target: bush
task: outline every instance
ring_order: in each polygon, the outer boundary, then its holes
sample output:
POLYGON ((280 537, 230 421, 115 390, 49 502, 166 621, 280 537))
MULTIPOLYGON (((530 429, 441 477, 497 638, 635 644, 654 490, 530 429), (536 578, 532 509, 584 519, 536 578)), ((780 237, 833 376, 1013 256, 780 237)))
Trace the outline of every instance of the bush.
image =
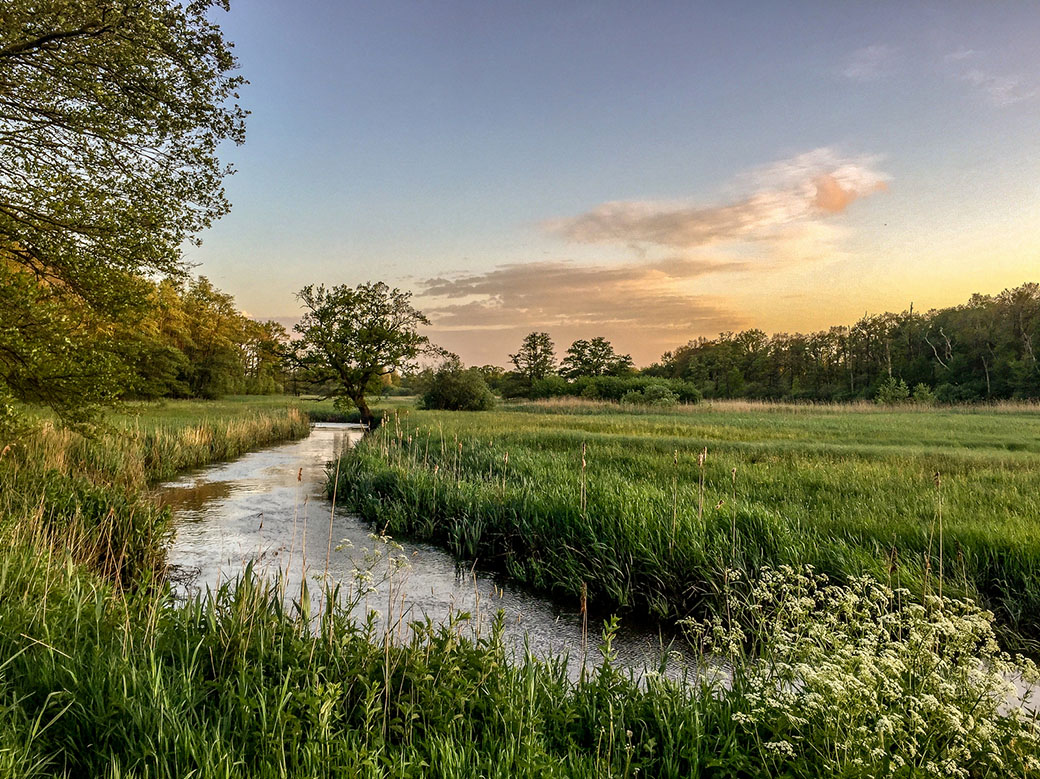
POLYGON ((665 385, 661 384, 650 384, 643 391, 631 390, 624 395, 620 401, 624 404, 634 404, 661 407, 676 406, 680 398, 665 385))
POLYGON ((916 404, 929 406, 934 405, 937 401, 936 395, 928 385, 923 383, 919 383, 914 387, 913 394, 913 399, 916 404))
POLYGON ((904 380, 889 377, 879 384, 874 399, 876 403, 884 405, 891 405, 905 403, 909 400, 910 394, 909 388, 904 380))
POLYGON ((422 398, 422 406, 427 409, 458 410, 478 411, 491 409, 494 405, 495 399, 478 369, 464 369, 460 361, 456 359, 447 361, 434 373, 422 398))
POLYGON ((557 375, 550 375, 543 378, 535 380, 531 386, 528 396, 533 399, 538 399, 563 396, 567 394, 568 384, 566 380, 557 375))

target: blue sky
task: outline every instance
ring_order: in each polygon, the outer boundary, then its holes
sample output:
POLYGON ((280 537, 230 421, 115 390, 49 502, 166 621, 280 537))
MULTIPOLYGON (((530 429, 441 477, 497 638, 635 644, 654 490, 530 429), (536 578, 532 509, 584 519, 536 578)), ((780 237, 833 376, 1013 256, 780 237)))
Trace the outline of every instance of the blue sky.
POLYGON ((299 313, 293 293, 310 282, 353 284, 379 279, 410 289, 434 322, 430 335, 470 363, 503 362, 525 332, 549 330, 562 350, 573 338, 605 335, 643 364, 693 337, 730 329, 805 330, 853 320, 865 312, 954 304, 974 291, 993 292, 1040 276, 1040 7, 1026 3, 504 3, 340 2, 251 0, 218 15, 250 82, 241 95, 249 117, 246 144, 223 153, 238 171, 226 184, 234 209, 187 256, 253 316, 291 318, 299 313))

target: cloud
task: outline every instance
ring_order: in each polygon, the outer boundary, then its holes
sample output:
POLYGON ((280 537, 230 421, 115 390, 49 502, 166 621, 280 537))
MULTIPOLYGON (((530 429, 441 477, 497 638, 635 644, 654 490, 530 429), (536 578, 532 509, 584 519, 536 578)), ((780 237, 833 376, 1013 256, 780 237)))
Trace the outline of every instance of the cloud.
POLYGON ((789 225, 841 213, 854 201, 886 188, 888 176, 877 169, 874 158, 845 158, 828 148, 821 148, 750 172, 743 177, 745 188, 752 191, 732 202, 706 206, 654 201, 622 201, 605 203, 577 217, 552 220, 544 224, 545 229, 571 242, 591 244, 616 244, 640 247, 652 246, 685 249, 732 241, 759 241, 789 225))
POLYGON ((1005 107, 1032 99, 1038 95, 1040 91, 1035 84, 1028 83, 1022 76, 999 76, 977 69, 973 69, 963 74, 962 79, 968 83, 980 89, 996 107, 1005 107))
POLYGON ((879 44, 862 48, 852 53, 841 72, 844 77, 857 81, 864 82, 874 81, 892 73, 893 49, 887 45, 879 44))
POLYGON ((954 62, 961 61, 975 57, 980 53, 976 50, 962 47, 945 55, 944 60, 947 62, 954 62))
POLYGON ((675 256, 652 261, 611 264, 583 264, 560 260, 504 265, 484 273, 427 279, 419 289, 424 311, 432 321, 431 334, 438 343, 484 361, 502 362, 509 347, 509 339, 517 340, 531 330, 548 330, 564 346, 575 338, 602 335, 613 340, 616 346, 644 362, 657 357, 662 351, 688 339, 691 333, 712 333, 738 326, 744 321, 727 310, 713 298, 687 291, 692 281, 708 274, 741 271, 747 263, 675 256))
POLYGON ((643 364, 693 337, 743 327, 746 321, 727 307, 725 294, 705 294, 705 289, 726 290, 739 283, 747 284, 744 274, 839 258, 845 229, 833 222, 856 201, 885 188, 889 177, 878 169, 877 158, 845 156, 830 148, 821 148, 745 172, 736 178, 731 196, 714 203, 620 201, 605 203, 580 215, 544 222, 543 229, 571 243, 614 246, 638 252, 639 260, 582 263, 563 260, 508 264, 483 272, 425 279, 417 290, 422 308, 432 321, 430 334, 437 343, 465 355, 467 361, 503 363, 509 350, 530 330, 548 330, 563 350, 574 338, 602 335, 643 364))

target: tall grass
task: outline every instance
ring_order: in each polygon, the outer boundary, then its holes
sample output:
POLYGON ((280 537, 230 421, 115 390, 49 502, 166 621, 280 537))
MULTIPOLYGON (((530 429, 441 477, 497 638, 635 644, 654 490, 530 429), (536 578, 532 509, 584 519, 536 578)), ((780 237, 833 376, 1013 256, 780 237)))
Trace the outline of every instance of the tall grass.
POLYGON ((120 583, 133 578, 161 576, 169 525, 168 512, 157 509, 139 491, 178 472, 219 460, 231 459, 251 449, 306 434, 310 426, 305 414, 296 408, 285 407, 227 416, 196 402, 194 416, 182 416, 180 423, 139 417, 114 417, 108 428, 91 437, 57 426, 45 419, 0 448, 0 524, 10 524, 40 540, 49 555, 56 545, 69 551, 73 559, 120 583))
MULTIPOLYGON (((639 681, 616 668, 610 646, 614 625, 604 628, 602 664, 575 679, 563 659, 545 662, 528 657, 512 662, 501 640, 501 623, 482 638, 467 633, 463 616, 445 625, 416 624, 404 643, 385 639, 371 621, 358 623, 332 591, 317 615, 285 601, 277 584, 256 579, 248 569, 238 582, 182 605, 160 594, 133 596, 84 575, 68 559, 39 557, 33 548, 16 545, 0 560, 0 764, 10 776, 289 777, 393 776, 398 777, 792 777, 901 775, 927 777, 1038 776, 1036 724, 1014 711, 1004 711, 1004 671, 1017 668, 994 651, 987 621, 948 602, 932 613, 892 609, 889 623, 904 626, 908 636, 967 636, 951 645, 877 635, 869 608, 853 611, 844 627, 799 604, 799 626, 822 625, 791 649, 793 619, 781 630, 761 632, 768 662, 737 666, 730 682, 711 674, 676 682, 653 670, 639 681), (843 649, 801 689, 774 673, 826 651, 828 639, 843 649)), ((895 594, 865 590, 828 591, 819 607, 863 599, 886 612, 895 594)), ((805 601, 804 586, 795 578, 771 600, 734 602, 753 611, 805 601)), ((723 646, 731 636, 708 625, 703 628, 723 646)))
POLYGON ((614 409, 567 414, 527 410, 463 415, 420 411, 396 417, 342 459, 338 497, 386 531, 436 541, 458 555, 504 571, 521 582, 576 602, 584 590, 600 608, 634 610, 670 620, 718 609, 728 569, 751 571, 766 565, 810 565, 842 582, 866 574, 923 596, 941 580, 944 594, 979 597, 1022 642, 1040 633, 1040 539, 1035 522, 1040 513, 1040 413, 871 410, 848 415, 827 407, 818 413, 747 410, 630 414, 614 409), (935 473, 941 474, 941 494, 935 488, 935 473))
MULTIPOLYGON (((752 652, 726 674, 711 673, 672 682, 660 667, 637 680, 616 668, 610 646, 616 621, 603 630, 603 663, 583 674, 569 674, 566 659, 511 658, 501 641, 501 627, 474 637, 461 614, 446 624, 417 623, 402 642, 351 616, 362 587, 326 590, 316 613, 306 589, 286 599, 283 582, 261 580, 248 567, 240 579, 184 604, 162 585, 156 544, 167 515, 140 515, 149 508, 114 466, 137 463, 131 485, 164 476, 166 466, 150 467, 144 454, 104 455, 102 441, 70 443, 50 429, 42 438, 0 458, 4 502, 0 531, 0 777, 428 777, 789 777, 906 775, 928 777, 1040 776, 1036 724, 1004 704, 1004 676, 1033 670, 999 653, 988 617, 968 605, 932 597, 929 608, 906 607, 910 594, 869 586, 831 589, 815 577, 789 570, 762 574, 775 585, 760 593, 733 574, 725 598, 730 621, 688 625, 690 635, 712 651, 701 662, 752 652), (741 635, 741 611, 781 616, 741 635), (798 671, 807 662, 820 666, 812 676, 798 671), (888 741, 861 738, 872 729, 888 741)), ((198 419, 185 416, 180 429, 143 417, 128 429, 139 445, 160 433, 177 441, 170 455, 191 464, 296 428, 289 412, 284 427, 209 421, 201 434, 198 419)), ((443 436, 438 487, 458 494, 471 479, 466 439, 443 436)), ((402 457, 395 468, 417 468, 421 451, 405 425, 395 424, 365 446, 402 457)), ((523 451, 502 465, 526 468, 523 451)), ((491 466, 489 483, 510 477, 491 466)))

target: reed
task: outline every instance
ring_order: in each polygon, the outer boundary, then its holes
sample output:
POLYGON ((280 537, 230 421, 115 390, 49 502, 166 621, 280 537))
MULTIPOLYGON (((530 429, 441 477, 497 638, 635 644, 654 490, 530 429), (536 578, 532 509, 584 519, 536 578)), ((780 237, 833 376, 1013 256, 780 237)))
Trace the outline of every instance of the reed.
POLYGON ((844 415, 829 407, 818 411, 682 411, 633 415, 613 409, 571 415, 525 408, 518 410, 464 414, 417 412, 404 419, 404 438, 378 432, 343 459, 338 485, 339 499, 392 534, 407 534, 442 544, 460 558, 477 560, 537 589, 576 602, 585 582, 590 600, 606 610, 636 610, 669 620, 718 609, 728 568, 807 564, 841 582, 867 573, 885 582, 894 549, 899 554, 901 583, 920 599, 930 592, 928 578, 941 580, 943 594, 978 598, 1010 632, 1005 639, 1022 644, 1040 633, 1040 536, 1034 530, 1040 502, 1035 486, 1040 467, 1040 412, 866 410, 844 415), (432 442, 420 457, 408 451, 419 440, 432 442), (941 470, 941 490, 933 478, 941 470))
MULTIPOLYGON (((690 638, 704 648, 698 668, 716 668, 719 655, 746 660, 719 673, 671 674, 668 657, 638 678, 618 668, 612 642, 618 620, 606 621, 599 642, 601 662, 573 671, 565 658, 548 661, 510 654, 503 644, 501 616, 487 633, 469 629, 462 614, 439 626, 422 620, 403 630, 400 592, 388 588, 387 621, 351 617, 365 590, 362 570, 357 584, 324 582, 320 596, 286 593, 285 580, 262 580, 251 567, 216 591, 179 602, 162 583, 153 533, 162 531, 164 515, 137 515, 146 506, 137 490, 99 481, 118 460, 91 460, 72 440, 57 437, 0 454, 0 768, 2 777, 377 777, 790 777, 903 775, 925 777, 1040 777, 1038 725, 1005 702, 1006 679, 1033 674, 1035 668, 998 651, 991 617, 968 603, 945 599, 940 608, 923 609, 909 595, 860 580, 838 587, 803 569, 747 569, 733 574, 725 603, 745 632, 707 621, 687 624, 690 638), (27 452, 48 456, 46 469, 31 467, 27 452)), ((371 461, 383 464, 365 478, 384 479, 376 493, 389 509, 399 505, 404 476, 428 479, 432 505, 454 500, 455 517, 481 510, 475 500, 515 496, 515 520, 531 517, 541 453, 514 436, 453 428, 447 417, 435 440, 413 434, 409 419, 370 436, 359 458, 342 460, 344 472, 371 461), (482 493, 471 493, 479 469, 482 493)), ((559 551, 604 548, 599 533, 613 526, 617 542, 626 542, 626 513, 605 522, 602 432, 584 429, 547 464, 555 468, 571 511, 558 526, 559 551), (582 440, 587 440, 588 510, 582 512, 574 489, 582 440)), ((641 530, 662 549, 672 540, 685 553, 691 530, 710 524, 728 558, 734 525, 742 543, 751 521, 742 509, 735 526, 726 512, 685 508, 683 488, 700 491, 683 473, 682 447, 669 441, 661 450, 660 527, 641 530), (672 534, 674 462, 680 460, 678 530, 672 534)), ((246 428, 215 422, 202 432, 197 418, 172 431, 184 448, 183 463, 245 445, 246 428)), ((704 462, 707 505, 721 492, 746 502, 754 469, 742 465, 739 495, 725 451, 704 462)), ((596 594, 615 572, 595 568, 582 591, 584 632, 596 594)), ((642 475, 628 467, 611 486, 619 508, 642 475)), ((458 530, 458 544, 485 543, 487 531, 458 530)), ((136 483, 146 483, 164 471, 141 467, 136 483)), ((250 435, 261 437, 278 428, 258 424, 250 435)), ((163 426, 141 416, 143 434, 163 426)), ((951 504, 944 467, 944 520, 951 504)), ((341 485, 359 478, 341 472, 341 485)))

